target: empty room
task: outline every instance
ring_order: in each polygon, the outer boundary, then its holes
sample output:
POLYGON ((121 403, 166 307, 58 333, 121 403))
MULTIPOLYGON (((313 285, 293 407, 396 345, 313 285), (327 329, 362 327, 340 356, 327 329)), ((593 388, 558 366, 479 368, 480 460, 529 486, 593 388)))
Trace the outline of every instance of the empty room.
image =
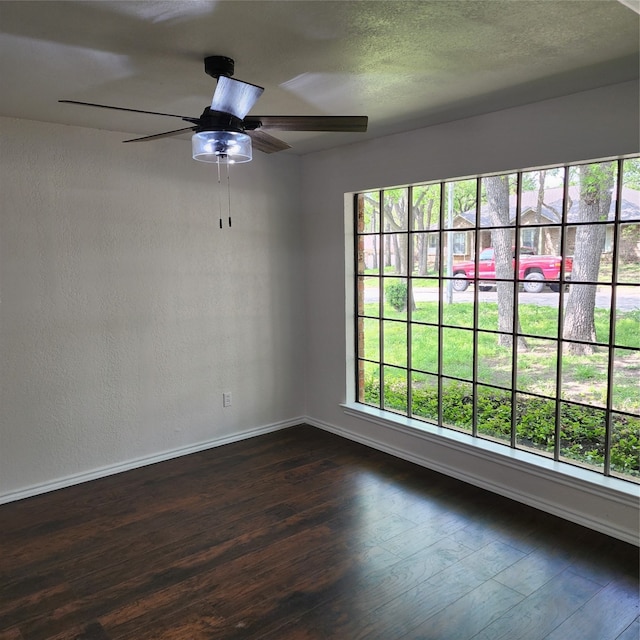
POLYGON ((639 640, 638 576, 640 529, 640 6, 637 0, 315 0, 0 1, 0 640, 232 639, 295 640, 639 640))

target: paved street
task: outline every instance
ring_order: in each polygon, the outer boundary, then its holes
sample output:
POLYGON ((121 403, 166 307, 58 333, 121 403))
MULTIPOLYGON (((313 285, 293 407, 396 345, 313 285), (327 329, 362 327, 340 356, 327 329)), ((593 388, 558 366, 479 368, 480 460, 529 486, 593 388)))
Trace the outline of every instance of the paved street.
MULTIPOLYGON (((640 289, 632 287, 619 287, 617 291, 617 309, 624 311, 640 309, 640 289)), ((559 293, 555 293, 547 289, 538 294, 527 293, 520 290, 519 297, 520 304, 536 304, 542 306, 558 306, 559 293)), ((438 301, 438 288, 420 288, 414 290, 415 301, 438 301)), ((599 308, 610 309, 610 293, 607 287, 603 287, 604 290, 596 292, 596 306, 599 308)), ((474 297, 473 287, 469 287, 465 292, 453 292, 453 302, 472 302, 474 297)), ((497 294, 495 290, 479 291, 479 300, 483 302, 497 302, 497 294)), ((365 302, 377 302, 379 298, 379 292, 377 288, 367 287, 365 291, 365 302)), ((567 297, 565 292, 565 304, 567 297)))

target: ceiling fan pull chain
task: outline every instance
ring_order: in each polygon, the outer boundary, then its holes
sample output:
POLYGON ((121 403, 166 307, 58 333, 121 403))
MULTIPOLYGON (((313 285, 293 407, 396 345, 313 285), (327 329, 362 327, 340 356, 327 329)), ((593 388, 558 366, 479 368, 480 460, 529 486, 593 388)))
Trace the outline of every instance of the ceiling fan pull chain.
POLYGON ((231 201, 230 178, 230 172, 229 163, 226 164, 227 176, 227 180, 228 202, 228 226, 230 227, 232 226, 231 217, 231 201))
POLYGON ((216 164, 217 168, 217 176, 218 180, 217 191, 218 198, 219 220, 219 226, 221 230, 223 227, 222 219, 221 196, 221 185, 220 166, 220 162, 218 157, 216 164))

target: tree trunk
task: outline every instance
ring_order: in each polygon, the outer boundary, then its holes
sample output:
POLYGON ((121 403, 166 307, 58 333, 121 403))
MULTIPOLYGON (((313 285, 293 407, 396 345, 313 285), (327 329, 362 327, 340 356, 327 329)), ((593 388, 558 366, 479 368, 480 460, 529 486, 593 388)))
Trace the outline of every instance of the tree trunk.
MULTIPOLYGON (((514 269, 513 264, 512 229, 508 227, 509 223, 509 185, 507 176, 485 177, 485 182, 491 222, 492 226, 502 226, 506 228, 492 229, 491 234, 495 262, 497 298, 498 302, 498 330, 505 333, 499 335, 498 342, 499 346, 512 347, 512 339, 515 297, 514 269), (500 282, 501 278, 509 281, 500 282)), ((527 345, 524 337, 518 337, 518 347, 521 351, 526 349, 527 345)), ((519 321, 517 329, 520 333, 519 321)))
MULTIPOLYGON (((392 266, 391 247, 390 236, 386 233, 383 238, 384 246, 384 264, 383 269, 392 266)), ((387 232, 390 228, 388 223, 386 228, 387 232)))
MULTIPOLYGON (((429 188, 425 189, 418 190, 418 195, 413 204, 414 231, 429 232, 431 225, 432 210, 434 202, 433 197, 429 197, 429 188), (426 204, 422 204, 426 200, 426 204)), ((417 257, 417 275, 422 276, 426 276, 428 272, 428 236, 421 232, 417 237, 417 243, 412 249, 414 256, 414 261, 417 257)), ((412 265, 416 263, 412 260, 412 265)))
MULTIPOLYGON (((613 164, 609 165, 585 165, 580 167, 580 222, 595 222, 606 220, 611 203, 611 189, 613 185, 613 164)), ((595 301, 597 284, 572 284, 566 306, 564 324, 564 338, 570 340, 578 340, 589 343, 596 343, 595 317, 595 301)), ((607 229, 603 225, 578 226, 576 232, 572 276, 572 280, 597 282, 607 229)), ((568 353, 576 355, 589 355, 595 352, 594 344, 567 343, 568 353)))
MULTIPOLYGON (((428 273, 428 255, 429 247, 428 236, 425 234, 421 234, 419 246, 418 267, 418 274, 425 277, 428 273)), ((433 206, 433 199, 427 201, 426 224, 423 220, 423 225, 422 227, 424 231, 429 232, 431 226, 431 222, 433 206)))
POLYGON ((406 271, 406 251, 403 251, 403 243, 400 242, 397 234, 392 235, 393 248, 393 252, 395 260, 395 266, 394 264, 395 273, 404 275, 406 271))
MULTIPOLYGON (((379 269, 378 248, 378 244, 377 239, 378 238, 374 237, 373 246, 373 265, 372 265, 374 269, 379 269)), ((370 231, 375 234, 376 229, 375 218, 376 217, 372 216, 371 221, 371 227, 370 231)))

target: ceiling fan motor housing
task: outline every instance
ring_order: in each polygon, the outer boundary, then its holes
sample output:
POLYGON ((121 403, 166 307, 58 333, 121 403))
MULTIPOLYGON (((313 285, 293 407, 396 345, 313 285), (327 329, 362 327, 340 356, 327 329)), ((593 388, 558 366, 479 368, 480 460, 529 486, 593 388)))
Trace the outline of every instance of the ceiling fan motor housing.
POLYGON ((228 57, 222 56, 209 56, 204 59, 205 72, 209 75, 217 79, 221 76, 230 77, 234 75, 234 60, 228 57))
POLYGON ((248 129, 254 128, 251 121, 248 126, 245 128, 243 120, 237 118, 231 114, 215 111, 207 107, 197 121, 197 131, 231 131, 242 132, 248 129))

